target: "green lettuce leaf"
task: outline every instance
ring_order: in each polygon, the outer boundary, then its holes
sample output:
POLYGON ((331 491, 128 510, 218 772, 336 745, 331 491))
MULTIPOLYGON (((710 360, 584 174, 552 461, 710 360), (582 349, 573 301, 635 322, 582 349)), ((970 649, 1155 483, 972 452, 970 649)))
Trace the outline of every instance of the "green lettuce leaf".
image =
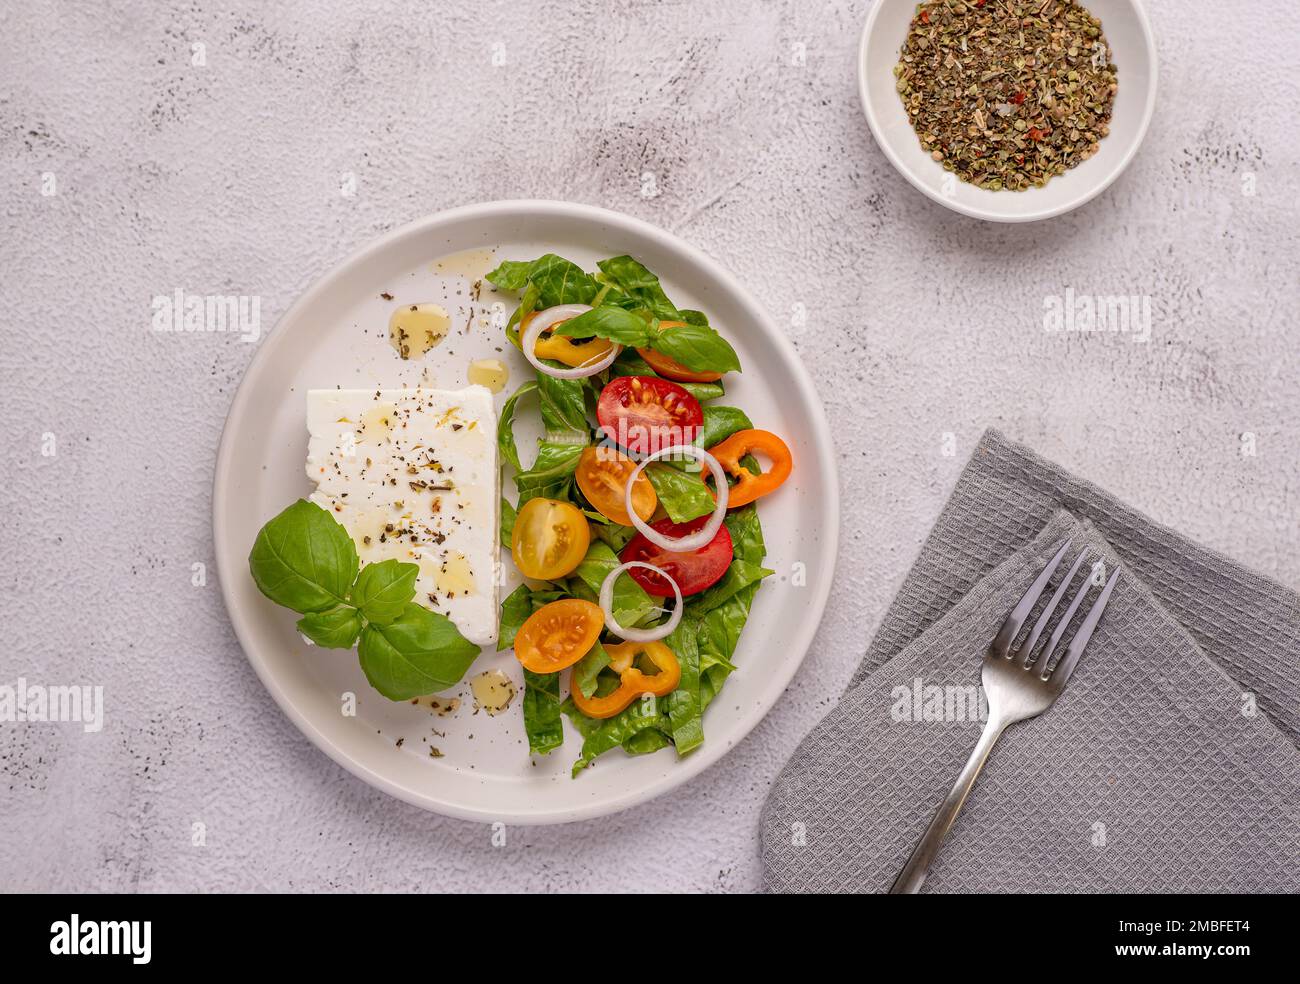
POLYGON ((522 702, 525 730, 531 754, 545 755, 562 745, 564 739, 561 715, 560 684, 560 673, 542 674, 535 673, 525 668, 523 672, 525 689, 522 702))
POLYGON ((597 641, 589 651, 574 666, 572 681, 574 686, 581 691, 582 695, 589 698, 596 692, 597 680, 601 670, 608 666, 610 661, 610 656, 601 643, 597 641))
MULTIPOLYGON (((665 732, 671 726, 662 709, 662 702, 650 695, 635 701, 626 709, 613 717, 601 721, 586 731, 580 758, 574 764, 571 774, 575 777, 597 757, 617 747, 639 732, 653 727, 665 732)), ((569 700, 565 705, 572 721, 575 715, 588 721, 569 700)), ((575 723, 581 734, 588 725, 575 723)))
POLYGON ((689 472, 662 462, 652 462, 644 471, 669 517, 675 523, 681 523, 714 512, 715 501, 703 481, 699 472, 689 472))
POLYGON ((539 389, 536 380, 524 383, 508 398, 503 406, 498 423, 497 432, 497 442, 500 453, 504 459, 512 465, 517 472, 522 471, 519 455, 513 432, 513 427, 517 404, 520 398, 539 389))
POLYGON ((539 392, 541 415, 549 437, 558 443, 566 439, 569 443, 586 442, 590 429, 586 414, 584 380, 560 379, 538 372, 536 386, 539 392))
POLYGON ((665 698, 671 727, 670 731, 679 756, 683 756, 701 744, 704 739, 702 719, 703 707, 700 698, 700 669, 698 643, 698 619, 688 612, 674 631, 664 641, 677 657, 681 671, 681 679, 677 688, 665 698))
MULTIPOLYGON (((660 603, 645 591, 635 580, 624 574, 615 582, 611 606, 616 620, 620 625, 631 628, 650 621, 659 614, 660 603)), ((569 580, 571 586, 576 580, 582 583, 591 594, 592 598, 597 597, 607 575, 622 563, 611 547, 601 540, 592 540, 583 560, 575 570, 569 580)))
POLYGON ((565 592, 553 589, 533 590, 526 584, 521 584, 502 601, 499 628, 498 651, 503 651, 512 647, 518 632, 528 617, 549 602, 557 600, 565 596, 565 592))
POLYGON ((534 497, 543 497, 568 501, 580 455, 586 445, 565 443, 542 440, 539 444, 538 454, 531 467, 515 476, 515 484, 519 493, 518 505, 521 509, 523 504, 534 497))

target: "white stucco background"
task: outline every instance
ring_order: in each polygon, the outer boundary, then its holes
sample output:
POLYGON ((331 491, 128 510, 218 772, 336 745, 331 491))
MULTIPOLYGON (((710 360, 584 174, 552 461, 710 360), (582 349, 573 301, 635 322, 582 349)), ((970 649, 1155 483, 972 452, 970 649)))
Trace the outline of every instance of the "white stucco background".
POLYGON ((1295 337, 1300 246, 1294 48, 1300 41, 1300 13, 1287 4, 1156 0, 1149 5, 1161 56, 1161 90, 1150 136, 1128 172, 1096 202, 1048 223, 1006 228, 963 218, 924 198, 894 172, 870 137, 856 98, 855 52, 867 2, 664 3, 586 0, 535 3, 186 2, 5 3, 0 20, 0 402, 4 423, 0 561, 4 622, 0 680, 103 685, 106 727, 0 723, 0 888, 128 890, 753 890, 760 885, 755 827, 766 788, 792 749, 834 701, 982 428, 995 424, 1187 533, 1293 587, 1300 587, 1300 342, 1295 337), (781 704, 722 762, 671 795, 613 818, 561 828, 515 829, 495 848, 488 827, 428 815, 372 790, 320 754, 275 707, 246 662, 228 624, 217 583, 191 586, 192 564, 212 565, 209 488, 220 431, 235 388, 256 348, 232 335, 151 334, 151 298, 174 291, 260 295, 267 329, 311 281, 376 234, 443 207, 514 196, 571 199, 623 210, 675 231, 730 267, 782 324, 803 304, 808 325, 790 328, 838 436, 844 509, 839 580, 816 643, 781 704), (1151 296, 1151 340, 1045 333, 1044 297, 1076 292, 1151 296), (193 823, 206 825, 206 847, 191 846, 193 823))

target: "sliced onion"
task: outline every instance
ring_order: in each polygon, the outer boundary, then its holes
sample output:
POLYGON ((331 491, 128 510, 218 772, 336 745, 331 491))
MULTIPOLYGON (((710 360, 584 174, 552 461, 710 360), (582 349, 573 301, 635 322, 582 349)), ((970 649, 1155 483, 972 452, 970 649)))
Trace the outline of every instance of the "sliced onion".
POLYGON ((677 582, 664 570, 652 564, 639 561, 632 561, 616 567, 603 580, 599 594, 599 604, 603 611, 607 630, 625 640, 633 642, 653 642, 670 635, 681 621, 683 609, 682 596, 677 582), (619 624, 614 617, 612 606, 614 585, 620 574, 632 568, 646 569, 667 580, 673 590, 676 604, 667 622, 649 629, 626 628, 619 624))
POLYGON ((726 515, 729 493, 726 475, 720 464, 711 454, 695 445, 681 444, 662 449, 642 459, 633 471, 625 490, 625 507, 635 529, 659 548, 672 552, 686 552, 698 549, 710 543, 720 528, 726 515), (681 453, 705 464, 713 474, 717 488, 717 500, 714 511, 708 522, 698 530, 681 537, 669 537, 655 530, 639 517, 632 508, 632 492, 634 483, 647 465, 675 453, 681 453))
POLYGON ((560 369, 547 365, 535 355, 534 349, 540 335, 560 322, 572 319, 591 310, 591 306, 580 304, 565 304, 551 307, 535 314, 521 338, 521 346, 524 356, 538 371, 559 379, 581 379, 597 374, 610 366, 621 352, 622 346, 612 342, 609 352, 593 362, 576 367, 560 369))

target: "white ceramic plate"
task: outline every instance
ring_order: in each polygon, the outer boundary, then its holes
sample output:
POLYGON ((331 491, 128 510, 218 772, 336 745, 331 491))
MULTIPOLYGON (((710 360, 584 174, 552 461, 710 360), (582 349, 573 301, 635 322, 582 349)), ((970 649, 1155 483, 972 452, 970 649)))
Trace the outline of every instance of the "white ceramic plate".
POLYGON ((1129 164, 1146 133, 1154 108, 1157 85, 1157 58, 1152 31, 1140 0, 1083 0, 1083 5, 1099 18, 1118 71, 1118 87, 1108 136, 1100 141, 1100 150, 1090 159, 1039 187, 1019 192, 994 192, 960 181, 923 150, 895 88, 894 68, 917 6, 916 0, 876 0, 868 15, 861 39, 859 58, 859 93, 872 134, 892 164, 917 188, 932 199, 962 214, 993 221, 1018 222, 1039 220, 1067 212, 1091 200, 1109 186, 1129 164))
MULTIPOLYGON (((822 407, 792 346, 734 279, 709 258, 666 232, 630 217, 584 205, 520 200, 454 209, 395 230, 352 256, 308 290, 267 337, 242 382, 226 423, 214 478, 214 532, 217 562, 228 612, 247 656, 270 693, 303 733, 340 764, 373 785, 418 806, 461 818, 512 823, 562 822, 604 815, 650 799, 696 775, 741 740, 778 699, 803 658, 821 617, 834 572, 838 535, 836 462, 822 407), (503 357, 511 368, 511 379, 496 406, 532 371, 497 329, 481 323, 468 328, 472 281, 502 258, 527 259, 553 250, 592 270, 598 258, 629 252, 659 274, 677 304, 705 311, 736 347, 745 372, 728 378, 724 403, 744 408, 757 426, 782 434, 797 463, 792 479, 760 505, 772 575, 760 590, 736 652, 737 669, 705 716, 705 745, 680 761, 671 750, 634 758, 615 750, 574 780, 568 775, 581 743, 566 723, 567 745, 545 757, 529 758, 518 700, 502 715, 475 714, 467 682, 448 693, 463 698, 458 714, 438 718, 423 707, 389 702, 368 687, 354 653, 307 647, 294 631, 294 616, 261 596, 248 573, 247 556, 260 525, 312 487, 303 474, 306 447, 305 394, 309 388, 416 384, 459 389, 472 358, 503 357), (422 360, 401 361, 386 341, 389 312, 400 303, 441 302, 453 317, 453 332, 422 360), (356 716, 342 714, 345 692, 358 696, 356 716), (449 254, 461 254, 439 269, 434 261, 449 254)), ((468 675, 497 666, 521 684, 521 670, 511 652, 484 652, 468 675)), ((480 315, 497 299, 513 310, 515 296, 485 291, 474 306, 480 315)), ((520 448, 527 462, 532 443, 520 429, 520 448)), ((519 418, 538 416, 530 403, 519 418)))

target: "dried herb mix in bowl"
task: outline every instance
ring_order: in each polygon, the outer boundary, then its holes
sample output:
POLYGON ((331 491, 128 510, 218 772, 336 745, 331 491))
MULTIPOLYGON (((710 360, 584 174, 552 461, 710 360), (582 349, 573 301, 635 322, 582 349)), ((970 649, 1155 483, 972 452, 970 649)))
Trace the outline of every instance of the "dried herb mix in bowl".
POLYGON ((1022 190, 1043 184, 1095 154, 1100 140, 1107 135, 1117 86, 1116 70, 1099 20, 1074 0, 933 0, 919 5, 895 70, 897 90, 924 149, 962 180, 990 190, 1022 190))

